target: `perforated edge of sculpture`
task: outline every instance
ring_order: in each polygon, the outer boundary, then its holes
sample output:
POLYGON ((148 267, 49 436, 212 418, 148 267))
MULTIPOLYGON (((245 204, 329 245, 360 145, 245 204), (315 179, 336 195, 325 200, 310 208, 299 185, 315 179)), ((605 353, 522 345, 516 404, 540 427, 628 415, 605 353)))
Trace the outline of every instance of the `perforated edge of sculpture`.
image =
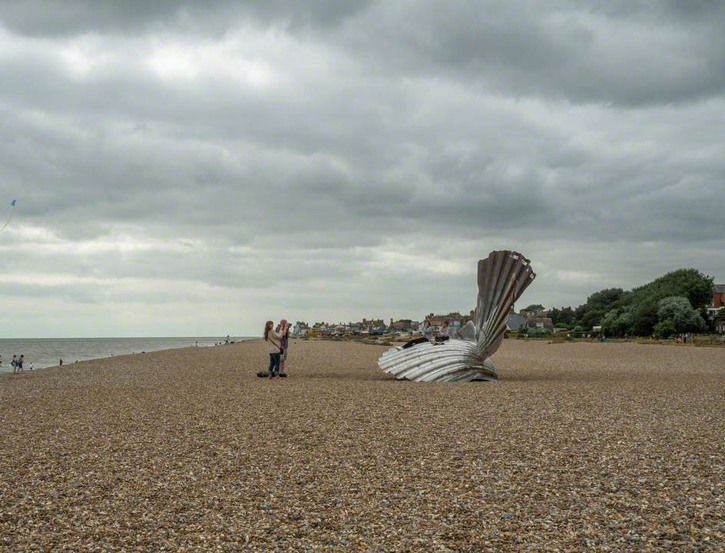
POLYGON ((379 358, 378 364, 381 369, 397 378, 415 381, 453 381, 498 380, 498 373, 490 358, 499 348, 503 340, 509 313, 514 303, 535 278, 530 261, 518 252, 505 250, 491 252, 487 258, 478 262, 478 296, 474 319, 458 330, 458 336, 440 344, 422 343, 406 349, 399 347, 390 349, 379 358))

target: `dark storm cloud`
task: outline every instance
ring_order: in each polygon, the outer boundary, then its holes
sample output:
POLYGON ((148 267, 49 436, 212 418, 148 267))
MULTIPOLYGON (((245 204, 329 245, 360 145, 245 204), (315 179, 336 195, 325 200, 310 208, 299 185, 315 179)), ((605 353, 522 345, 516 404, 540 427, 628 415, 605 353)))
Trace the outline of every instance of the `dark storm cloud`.
POLYGON ((297 28, 323 26, 332 26, 362 10, 370 3, 366 0, 317 0, 313 2, 300 2, 293 0, 268 0, 263 2, 238 0, 215 0, 208 2, 165 0, 128 0, 121 2, 110 0, 28 0, 21 2, 2 0, 0 4, 0 18, 10 30, 29 35, 46 36, 112 32, 133 34, 167 28, 183 29, 188 32, 220 34, 237 23, 240 18, 249 18, 268 24, 286 25, 297 28))
POLYGON ((238 25, 267 26, 348 50, 367 60, 375 69, 397 74, 442 75, 464 80, 484 89, 519 96, 539 95, 576 101, 610 103, 632 106, 699 100, 721 94, 725 85, 725 5, 721 2, 579 2, 563 1, 540 3, 518 0, 503 2, 434 1, 398 2, 350 2, 330 0, 311 2, 278 1, 264 2, 124 2, 42 1, 0 3, 0 19, 9 30, 36 36, 115 32, 123 35, 162 32, 221 35, 238 25))
POLYGON ((725 40, 721 31, 725 18, 723 4, 703 3, 684 18, 678 12, 687 10, 674 5, 636 9, 566 2, 544 3, 513 1, 509 2, 431 2, 408 4, 402 10, 399 3, 380 3, 353 21, 346 21, 338 35, 341 41, 362 54, 369 52, 374 63, 391 71, 432 75, 444 75, 467 82, 481 89, 522 97, 535 95, 578 102, 612 103, 630 107, 697 100, 721 94, 725 85, 725 40))

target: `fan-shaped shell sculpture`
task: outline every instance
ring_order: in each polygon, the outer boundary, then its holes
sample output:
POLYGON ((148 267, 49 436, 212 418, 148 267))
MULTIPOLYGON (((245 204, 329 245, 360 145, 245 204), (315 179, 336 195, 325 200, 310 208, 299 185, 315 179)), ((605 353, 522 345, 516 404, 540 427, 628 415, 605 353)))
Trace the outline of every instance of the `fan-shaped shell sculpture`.
POLYGON ((442 343, 434 344, 426 341, 406 348, 398 347, 390 349, 379 358, 378 364, 381 369, 399 379, 418 381, 455 381, 494 380, 498 379, 497 371, 490 358, 499 348, 503 340, 509 313, 514 303, 535 278, 530 261, 518 252, 504 250, 491 252, 487 258, 478 262, 478 296, 474 319, 457 331, 457 335, 442 343))

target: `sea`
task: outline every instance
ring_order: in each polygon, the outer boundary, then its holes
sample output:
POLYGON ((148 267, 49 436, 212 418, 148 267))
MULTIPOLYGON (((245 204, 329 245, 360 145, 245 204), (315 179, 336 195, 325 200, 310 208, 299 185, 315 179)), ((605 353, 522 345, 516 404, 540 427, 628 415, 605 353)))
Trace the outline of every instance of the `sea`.
MULTIPOLYGON (((11 361, 13 355, 24 355, 24 370, 28 370, 32 364, 35 369, 57 366, 61 358, 65 364, 86 360, 129 354, 195 346, 202 347, 212 347, 226 342, 227 336, 223 337, 176 337, 116 338, 54 338, 32 339, 0 339, 0 372, 12 372, 11 361)), ((235 342, 253 339, 252 337, 228 337, 229 342, 235 342)))

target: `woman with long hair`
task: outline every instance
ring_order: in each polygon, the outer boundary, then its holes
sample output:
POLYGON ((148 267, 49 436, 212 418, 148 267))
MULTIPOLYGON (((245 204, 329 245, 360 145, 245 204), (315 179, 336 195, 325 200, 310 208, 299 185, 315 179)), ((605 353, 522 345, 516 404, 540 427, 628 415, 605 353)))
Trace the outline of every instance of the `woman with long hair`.
POLYGON ((280 363, 281 353, 283 352, 282 341, 282 335, 274 330, 273 321, 267 321, 264 330, 264 339, 267 344, 268 350, 270 357, 270 362, 268 372, 271 379, 279 376, 280 370, 280 363))
POLYGON ((438 335, 435 339, 435 343, 439 344, 445 341, 448 341, 451 337, 455 337, 455 330, 452 326, 451 328, 448 320, 444 320, 441 328, 438 335))

